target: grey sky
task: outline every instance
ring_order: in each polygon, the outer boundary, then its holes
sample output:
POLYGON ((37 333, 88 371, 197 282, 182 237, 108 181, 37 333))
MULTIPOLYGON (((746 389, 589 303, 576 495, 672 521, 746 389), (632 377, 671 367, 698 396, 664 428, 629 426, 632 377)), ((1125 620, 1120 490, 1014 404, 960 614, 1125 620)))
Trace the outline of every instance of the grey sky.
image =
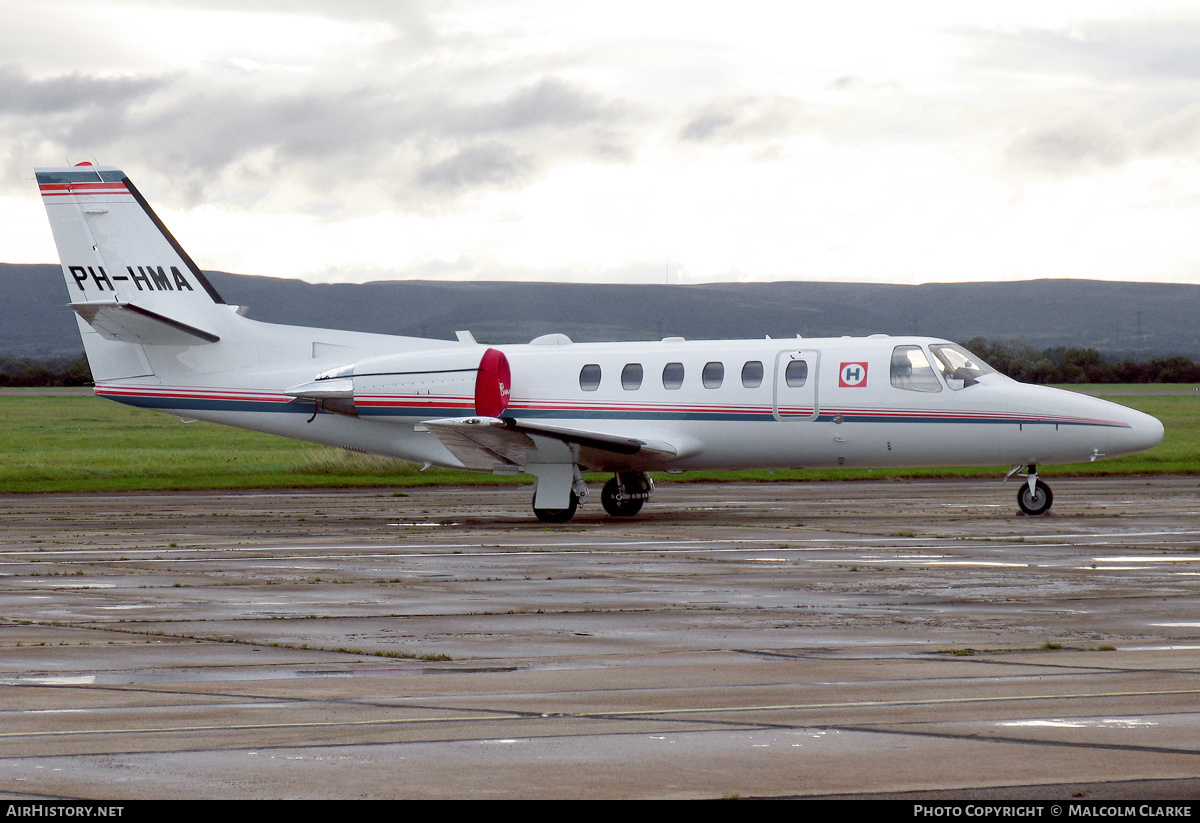
POLYGON ((1200 253, 1190 231, 1200 209, 1200 8, 1192 4, 1122 3, 1011 4, 1000 10, 940 3, 894 4, 697 3, 259 2, 132 0, 122 3, 0 0, 6 23, 0 35, 0 209, 14 233, 2 258, 16 263, 54 259, 30 179, 32 166, 96 159, 129 172, 204 266, 321 279, 424 276, 634 280, 827 279, 911 281, 1066 276, 1188 281, 1196 276, 1200 253))

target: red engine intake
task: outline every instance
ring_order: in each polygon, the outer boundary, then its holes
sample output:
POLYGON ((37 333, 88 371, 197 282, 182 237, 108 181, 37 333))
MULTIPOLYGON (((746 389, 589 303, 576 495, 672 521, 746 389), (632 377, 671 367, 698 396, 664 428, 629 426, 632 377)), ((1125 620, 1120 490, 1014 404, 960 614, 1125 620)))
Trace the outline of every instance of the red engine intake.
POLYGON ((498 350, 489 347, 484 354, 480 362, 475 383, 475 414, 486 417, 499 417, 507 407, 510 396, 510 384, 511 378, 509 364, 504 354, 498 350))

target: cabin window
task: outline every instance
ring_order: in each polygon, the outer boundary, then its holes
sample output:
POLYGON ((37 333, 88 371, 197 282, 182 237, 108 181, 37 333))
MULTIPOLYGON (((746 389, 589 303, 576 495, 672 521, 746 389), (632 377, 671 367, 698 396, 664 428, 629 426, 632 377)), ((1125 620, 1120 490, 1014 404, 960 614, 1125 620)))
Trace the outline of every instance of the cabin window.
POLYGON ((805 385, 808 375, 808 368, 806 360, 792 360, 787 365, 785 369, 785 381, 787 386, 792 387, 801 387, 805 385))
POLYGON ((722 385, 723 381, 724 371, 723 363, 719 362, 707 362, 702 371, 702 383, 705 388, 713 389, 718 388, 722 385))
POLYGON ((761 361, 747 361, 744 365, 741 372, 741 377, 742 385, 747 388, 756 388, 760 386, 764 375, 764 369, 761 361))
POLYGON ((663 370, 662 376, 663 388, 672 390, 681 388, 684 378, 684 367, 682 363, 677 362, 667 363, 663 370))
POLYGON ((923 350, 917 345, 902 345, 895 347, 892 355, 890 369, 890 380, 894 387, 906 390, 924 392, 941 392, 941 386, 923 350))
POLYGON ((596 391, 599 387, 601 379, 601 367, 596 364, 589 364, 584 366, 581 370, 579 379, 580 387, 583 391, 596 391))
POLYGON ((640 388, 643 377, 643 368, 641 364, 633 363, 625 365, 621 374, 621 385, 626 390, 636 390, 640 388))

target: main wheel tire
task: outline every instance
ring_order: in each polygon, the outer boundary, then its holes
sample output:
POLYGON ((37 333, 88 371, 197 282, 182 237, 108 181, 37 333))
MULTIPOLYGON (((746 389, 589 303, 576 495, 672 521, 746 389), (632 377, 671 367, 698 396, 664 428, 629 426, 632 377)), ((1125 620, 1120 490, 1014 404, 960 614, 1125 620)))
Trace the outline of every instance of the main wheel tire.
POLYGON ((635 515, 641 510, 645 501, 639 498, 619 498, 620 488, 617 478, 613 477, 608 480, 602 489, 601 498, 602 505, 607 513, 616 517, 630 517, 635 515))
POLYGON ((535 516, 541 521, 547 523, 564 523, 570 521, 575 514, 578 507, 579 499, 576 493, 572 491, 569 498, 569 504, 567 508, 559 509, 540 509, 535 506, 533 509, 535 516))
POLYGON ((1035 491, 1031 494, 1027 483, 1021 485, 1017 497, 1019 506, 1022 512, 1030 516, 1037 516, 1046 513, 1050 508, 1053 502, 1053 495, 1049 486, 1040 480, 1035 483, 1035 491))

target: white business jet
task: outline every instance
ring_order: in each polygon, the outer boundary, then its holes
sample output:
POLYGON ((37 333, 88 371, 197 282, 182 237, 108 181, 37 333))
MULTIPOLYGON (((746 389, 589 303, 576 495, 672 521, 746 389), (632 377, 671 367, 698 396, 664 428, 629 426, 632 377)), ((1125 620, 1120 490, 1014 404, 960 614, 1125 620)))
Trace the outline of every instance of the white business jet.
POLYGON ((129 405, 426 464, 500 474, 528 473, 536 478, 533 511, 544 522, 566 522, 589 493, 582 471, 612 472, 600 495, 606 512, 619 517, 636 515, 653 491, 649 472, 711 469, 1005 465, 1023 476, 1017 503, 1027 515, 1045 514, 1054 499, 1037 466, 1091 461, 1146 450, 1161 442, 1164 426, 1151 416, 1100 399, 1008 379, 959 346, 944 340, 881 335, 853 338, 577 343, 557 333, 520 345, 481 346, 466 331, 449 341, 260 323, 244 316, 245 309, 225 303, 123 172, 112 166, 83 165, 35 170, 98 394, 129 405))

